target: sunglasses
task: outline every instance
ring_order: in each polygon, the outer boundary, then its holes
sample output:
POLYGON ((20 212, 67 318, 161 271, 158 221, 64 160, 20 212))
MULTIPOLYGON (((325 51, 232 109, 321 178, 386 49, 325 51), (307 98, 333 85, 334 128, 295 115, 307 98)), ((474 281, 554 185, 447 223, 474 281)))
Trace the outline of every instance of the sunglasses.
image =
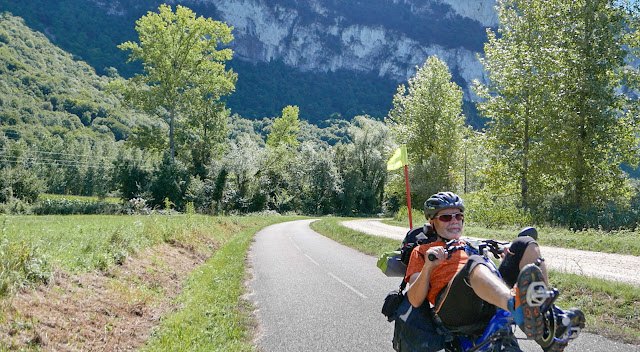
POLYGON ((455 217, 456 220, 458 221, 462 221, 464 218, 464 214, 461 212, 456 212, 458 213, 449 214, 445 214, 436 216, 433 218, 438 218, 440 221, 445 222, 450 222, 455 217))

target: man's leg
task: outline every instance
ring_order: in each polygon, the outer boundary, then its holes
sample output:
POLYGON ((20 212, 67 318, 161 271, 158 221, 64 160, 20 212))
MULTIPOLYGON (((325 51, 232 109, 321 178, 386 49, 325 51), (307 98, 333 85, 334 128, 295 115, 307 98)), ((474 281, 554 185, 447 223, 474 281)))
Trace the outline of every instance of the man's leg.
MULTIPOLYGON (((536 241, 532 238, 528 236, 523 236, 515 239, 511 244, 509 248, 506 252, 505 256, 499 268, 500 273, 509 288, 513 287, 516 284, 519 273, 527 264, 536 263, 541 257, 540 249, 536 241)), ((540 268, 543 274, 544 280, 547 283, 547 272, 545 263, 542 261, 540 268)))
POLYGON ((494 272, 484 265, 477 265, 469 276, 469 283, 476 294, 482 299, 504 310, 509 310, 508 301, 513 297, 510 289, 494 272))
MULTIPOLYGON (((522 236, 513 241, 499 269, 505 281, 510 287, 516 284, 518 276, 522 270, 530 264, 535 263, 542 258, 539 246, 533 238, 526 236, 522 236)), ((544 348, 544 352, 562 352, 567 345, 566 336, 567 327, 557 325, 556 336, 559 340, 554 341, 550 346, 544 348)), ((583 313, 580 309, 572 308, 565 312, 570 316, 572 329, 577 329, 578 331, 584 327, 585 323, 585 318, 583 313)), ((545 262, 541 261, 539 267, 541 276, 545 283, 548 283, 548 276, 545 262)))
MULTIPOLYGON (((542 254, 541 256, 540 247, 534 241, 533 243, 529 243, 526 247, 521 259, 519 262, 519 271, 521 271, 526 265, 530 264, 534 264, 540 259, 542 259, 542 254)), ((543 259, 538 266, 539 266, 544 278, 544 282, 548 284, 548 278, 546 265, 543 259)))
POLYGON ((477 255, 473 255, 469 259, 467 263, 438 295, 435 304, 434 311, 448 328, 474 325, 473 329, 478 328, 485 329, 480 325, 488 323, 495 313, 495 305, 480 298, 474 291, 470 284, 470 273, 480 266, 490 271, 485 265, 488 265, 483 258, 477 255))
POLYGON ((487 267, 479 265, 475 267, 469 276, 469 282, 475 293, 481 298, 486 301, 512 313, 517 323, 529 339, 536 339, 542 336, 544 331, 543 318, 539 307, 531 304, 526 299, 527 291, 532 284, 537 285, 542 282, 544 286, 544 278, 541 269, 534 264, 527 264, 523 269, 518 276, 515 292, 515 298, 511 293, 511 289, 487 267))

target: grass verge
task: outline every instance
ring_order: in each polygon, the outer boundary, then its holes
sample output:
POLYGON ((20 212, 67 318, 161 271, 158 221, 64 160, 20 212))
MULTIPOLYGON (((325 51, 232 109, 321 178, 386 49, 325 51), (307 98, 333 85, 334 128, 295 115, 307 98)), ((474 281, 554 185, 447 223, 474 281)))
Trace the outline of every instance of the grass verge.
POLYGON ((561 307, 579 307, 584 312, 587 319, 586 330, 609 338, 614 340, 636 345, 640 345, 640 288, 632 285, 576 275, 550 271, 549 276, 550 285, 558 288, 562 292, 556 304, 561 307))
POLYGON ((358 250, 366 254, 371 255, 378 256, 385 252, 395 250, 399 245, 399 241, 392 239, 383 237, 373 236, 341 226, 340 223, 346 220, 354 220, 351 218, 329 217, 331 218, 323 218, 319 221, 312 222, 310 226, 313 230, 337 242, 358 250))
MULTIPOLYGON (((562 293, 557 303, 560 307, 580 307, 586 315, 587 321, 586 331, 594 333, 616 340, 632 344, 640 344, 640 288, 631 285, 558 272, 550 271, 550 284, 558 289, 562 293)), ((314 230, 330 238, 367 254, 378 256, 385 252, 395 250, 399 245, 399 241, 391 239, 369 235, 341 226, 340 222, 354 219, 336 218, 325 218, 320 221, 313 222, 311 226, 314 230)), ((486 232, 491 232, 491 238, 506 240, 514 239, 518 229, 490 230, 475 226, 465 227, 465 235, 475 237, 487 237, 486 232)), ((540 237, 544 238, 557 231, 540 231, 540 237)), ((392 225, 407 226, 402 223, 386 222, 392 225)), ((566 243, 575 243, 577 239, 568 239, 566 243)), ((543 245, 554 245, 547 243, 543 241, 543 245)), ((574 236, 581 236, 580 232, 574 236)))
POLYGON ((256 224, 232 235, 227 243, 218 249, 207 262, 188 276, 183 292, 178 299, 182 306, 181 311, 163 320, 142 351, 255 351, 256 347, 251 339, 251 329, 253 325, 252 304, 241 298, 245 291, 244 283, 247 277, 245 270, 247 251, 255 233, 261 228, 279 222, 301 219, 301 217, 271 217, 261 219, 256 224))

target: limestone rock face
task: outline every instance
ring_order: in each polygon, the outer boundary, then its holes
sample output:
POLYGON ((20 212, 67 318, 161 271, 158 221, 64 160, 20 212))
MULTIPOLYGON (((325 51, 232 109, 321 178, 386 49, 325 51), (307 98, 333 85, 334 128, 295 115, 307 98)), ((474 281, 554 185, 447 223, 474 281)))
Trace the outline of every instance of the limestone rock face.
POLYGON ((235 58, 253 62, 268 62, 272 60, 282 60, 285 64, 303 71, 324 71, 344 69, 371 72, 400 81, 405 81, 415 73, 416 66, 421 66, 429 56, 436 55, 447 63, 450 70, 463 86, 465 99, 474 99, 468 87, 473 78, 483 80, 484 71, 476 55, 481 51, 486 27, 497 27, 496 0, 304 0, 191 0, 195 2, 206 3, 216 8, 218 19, 234 27, 232 47, 235 53, 235 58))

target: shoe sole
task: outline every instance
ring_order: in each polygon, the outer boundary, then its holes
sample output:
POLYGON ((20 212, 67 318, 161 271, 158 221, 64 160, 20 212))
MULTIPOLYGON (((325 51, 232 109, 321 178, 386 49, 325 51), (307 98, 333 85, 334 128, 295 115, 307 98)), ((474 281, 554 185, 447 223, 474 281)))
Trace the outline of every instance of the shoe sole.
POLYGON ((524 292, 518 289, 518 297, 523 313, 524 321, 521 327, 528 339, 538 339, 542 337, 544 333, 544 319, 539 306, 530 306, 527 301, 527 291, 533 286, 529 285, 533 282, 537 282, 544 281, 543 275, 540 269, 534 264, 529 264, 523 269, 518 278, 518 287, 528 287, 524 292))

